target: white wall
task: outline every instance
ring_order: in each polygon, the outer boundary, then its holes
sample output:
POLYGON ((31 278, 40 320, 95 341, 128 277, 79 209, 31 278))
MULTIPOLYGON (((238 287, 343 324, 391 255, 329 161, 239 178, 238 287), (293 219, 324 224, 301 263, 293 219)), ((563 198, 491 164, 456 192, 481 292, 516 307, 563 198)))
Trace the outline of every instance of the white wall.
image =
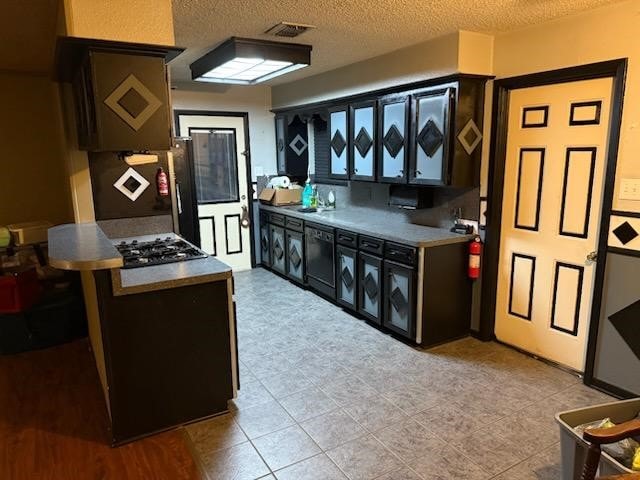
POLYGON ((252 173, 252 178, 255 182, 257 175, 272 175, 277 173, 276 159, 275 132, 274 115, 270 112, 271 106, 271 88, 266 86, 225 86, 207 85, 203 86, 191 84, 179 84, 171 92, 173 110, 200 110, 234 112, 248 112, 252 173))

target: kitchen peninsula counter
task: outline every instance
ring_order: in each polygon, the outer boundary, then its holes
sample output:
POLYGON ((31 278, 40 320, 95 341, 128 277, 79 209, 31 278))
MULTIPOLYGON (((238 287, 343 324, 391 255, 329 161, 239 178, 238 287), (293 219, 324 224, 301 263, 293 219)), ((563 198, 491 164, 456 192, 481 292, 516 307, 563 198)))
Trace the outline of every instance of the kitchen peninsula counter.
POLYGON ((108 239, 97 223, 82 223, 78 224, 66 224, 51 228, 48 233, 50 262, 52 266, 65 270, 111 270, 114 296, 146 292, 224 280, 231 278, 233 272, 229 266, 211 256, 200 259, 195 259, 179 262, 128 269, 123 269, 123 257, 114 246, 123 241, 130 242, 135 239, 141 242, 167 237, 180 238, 172 232, 126 238, 108 239))
POLYGON ((108 238, 97 223, 59 225, 48 230, 51 265, 61 269, 80 270, 88 316, 89 337, 110 418, 111 445, 119 445, 145 436, 228 411, 228 401, 236 396, 238 383, 237 344, 231 268, 214 257, 194 258, 163 264, 124 268, 124 257, 115 247, 123 241, 131 245, 134 240, 141 243, 169 237, 182 238, 174 233, 160 233, 124 238, 108 238))

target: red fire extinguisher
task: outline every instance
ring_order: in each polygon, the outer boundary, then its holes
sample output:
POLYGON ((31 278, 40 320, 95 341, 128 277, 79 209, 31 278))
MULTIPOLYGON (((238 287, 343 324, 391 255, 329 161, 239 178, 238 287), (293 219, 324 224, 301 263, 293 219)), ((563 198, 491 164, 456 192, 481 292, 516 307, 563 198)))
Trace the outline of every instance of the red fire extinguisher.
POLYGON ((156 175, 156 180, 157 192, 159 196, 168 196, 169 194, 168 179, 166 174, 162 168, 158 168, 156 175))
POLYGON ((482 248, 482 243, 480 237, 476 236, 469 244, 469 256, 468 271, 468 275, 470 279, 475 279, 479 278, 480 274, 480 268, 482 248))

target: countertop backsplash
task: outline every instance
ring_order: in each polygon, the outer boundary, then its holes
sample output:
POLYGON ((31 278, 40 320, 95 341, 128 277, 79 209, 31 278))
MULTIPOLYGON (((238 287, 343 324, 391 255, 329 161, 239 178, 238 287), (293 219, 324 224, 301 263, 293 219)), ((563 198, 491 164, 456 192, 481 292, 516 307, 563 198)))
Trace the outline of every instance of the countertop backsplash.
MULTIPOLYGON (((465 189, 455 189, 443 187, 434 187, 434 207, 416 210, 410 210, 389 206, 389 185, 385 184, 360 182, 351 182, 347 185, 317 184, 319 195, 324 199, 332 189, 336 198, 337 209, 348 208, 352 206, 372 208, 378 210, 385 215, 397 217, 398 222, 401 217, 405 222, 432 227, 449 228, 453 225, 453 212, 460 207, 463 218, 470 220, 479 220, 479 188, 465 189)), ((270 177, 258 177, 258 193, 262 190, 270 177)))

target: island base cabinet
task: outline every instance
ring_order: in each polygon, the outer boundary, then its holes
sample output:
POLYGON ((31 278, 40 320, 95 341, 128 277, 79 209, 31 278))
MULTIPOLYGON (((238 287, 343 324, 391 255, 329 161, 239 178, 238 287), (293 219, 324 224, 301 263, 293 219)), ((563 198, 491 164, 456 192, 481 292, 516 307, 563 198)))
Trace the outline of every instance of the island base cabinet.
POLYGON ((286 253, 285 234, 283 228, 271 225, 270 227, 271 241, 271 266, 273 270, 285 275, 286 273, 286 253))
POLYGON ((357 252, 353 249, 338 245, 336 248, 336 263, 337 270, 336 299, 339 304, 351 310, 357 311, 357 252))
POLYGON ((358 260, 359 265, 358 286, 358 312, 374 323, 381 325, 382 321, 383 285, 382 279, 383 275, 383 268, 382 259, 359 251, 358 260))
POLYGON ((286 244, 287 248, 286 253, 286 268, 287 276, 294 281, 301 284, 305 283, 304 267, 305 263, 304 252, 304 235, 299 232, 286 230, 286 244))
POLYGON ((414 339, 416 327, 415 322, 415 314, 416 298, 415 294, 416 284, 415 280, 416 274, 414 269, 391 261, 385 260, 384 265, 384 308, 383 325, 394 332, 410 339, 414 339))
POLYGON ((112 444, 118 445, 144 436, 227 411, 227 402, 234 397, 232 359, 235 354, 231 349, 230 335, 236 335, 230 324, 231 298, 227 280, 126 295, 114 296, 110 272, 106 269, 94 272, 100 322, 100 339, 103 350, 107 387, 106 393, 110 411, 112 444))

